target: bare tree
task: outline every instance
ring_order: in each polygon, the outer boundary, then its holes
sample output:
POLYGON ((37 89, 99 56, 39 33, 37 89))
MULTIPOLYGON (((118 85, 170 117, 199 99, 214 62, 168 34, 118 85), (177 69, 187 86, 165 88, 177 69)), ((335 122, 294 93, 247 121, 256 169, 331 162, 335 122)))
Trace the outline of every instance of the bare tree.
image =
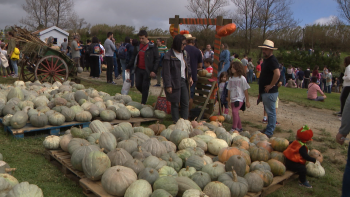
POLYGON ((53 0, 53 13, 51 17, 52 21, 52 22, 54 25, 63 29, 67 29, 69 26, 69 20, 70 14, 74 5, 74 4, 73 0, 53 0))
POLYGON ((338 8, 340 12, 340 16, 345 19, 349 24, 350 22, 350 0, 335 0, 338 4, 338 8))
POLYGON ((47 28, 49 24, 50 16, 52 12, 52 5, 51 0, 26 0, 26 4, 23 4, 22 7, 28 14, 28 17, 20 19, 20 23, 21 23, 29 28, 33 30, 35 29, 42 28, 47 28))
POLYGON ((84 18, 78 18, 80 17, 76 14, 74 13, 73 12, 69 18, 69 27, 73 32, 74 33, 79 33, 81 29, 86 28, 88 26, 90 29, 90 24, 87 23, 84 18))

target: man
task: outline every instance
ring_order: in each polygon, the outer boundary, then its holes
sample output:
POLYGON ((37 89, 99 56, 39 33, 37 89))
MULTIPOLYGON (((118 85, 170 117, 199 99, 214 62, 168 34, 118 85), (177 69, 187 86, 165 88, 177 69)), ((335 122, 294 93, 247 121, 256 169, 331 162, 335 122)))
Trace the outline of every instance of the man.
POLYGON ((234 62, 238 62, 242 63, 240 59, 239 61, 239 54, 235 54, 234 56, 235 58, 231 61, 234 62))
POLYGON ((130 62, 130 58, 128 58, 128 53, 131 43, 130 45, 131 40, 130 37, 125 37, 124 43, 122 43, 118 50, 118 57, 120 60, 121 65, 122 69, 122 73, 123 83, 125 80, 125 71, 127 67, 130 62))
POLYGON ((116 84, 113 80, 112 74, 113 70, 113 59, 114 53, 116 49, 114 42, 113 34, 112 32, 108 32, 107 34, 107 38, 104 43, 105 53, 105 58, 107 66, 107 73, 106 71, 107 79, 107 83, 113 84, 114 85, 116 84))
POLYGON ((204 59, 210 58, 210 60, 211 58, 213 62, 214 60, 214 53, 212 49, 210 44, 207 44, 206 49, 203 53, 204 59))
POLYGON ((297 88, 302 88, 302 86, 304 78, 304 72, 301 68, 297 69, 299 70, 297 74, 297 88))
POLYGON ((245 73, 249 72, 248 71, 247 67, 248 63, 248 58, 246 54, 245 53, 242 60, 241 58, 241 62, 244 68, 245 73))
POLYGON ((279 80, 280 76, 279 64, 276 58, 273 54, 273 50, 277 50, 277 48, 274 48, 274 43, 269 40, 265 40, 263 46, 259 46, 259 48, 262 48, 262 52, 264 57, 264 60, 261 66, 261 72, 259 82, 259 93, 261 98, 268 117, 268 123, 266 128, 261 132, 265 134, 270 138, 274 135, 273 134, 276 124, 276 102, 278 95, 278 88, 277 84, 279 80))
POLYGON ((142 94, 142 99, 141 104, 146 104, 147 102, 149 90, 150 82, 151 78, 156 76, 157 71, 159 63, 159 56, 158 49, 153 43, 148 40, 148 35, 146 30, 140 30, 138 34, 140 43, 140 45, 135 47, 132 57, 127 67, 126 71, 130 73, 130 69, 132 75, 135 71, 135 81, 136 87, 142 94))
POLYGON ((165 53, 169 52, 168 51, 167 47, 164 45, 163 44, 164 41, 160 38, 158 38, 157 41, 157 45, 160 59, 157 73, 157 84, 153 86, 156 87, 160 87, 161 85, 161 78, 162 62, 164 58, 165 53))
POLYGON ((234 52, 230 58, 230 62, 233 62, 235 59, 236 52, 235 54, 234 52))
POLYGON ((77 67, 80 67, 80 51, 82 48, 78 46, 79 38, 78 36, 75 36, 74 35, 73 40, 71 44, 71 52, 72 58, 77 67))
POLYGON ((198 49, 194 46, 195 44, 195 39, 197 39, 190 34, 184 34, 184 35, 186 38, 187 45, 185 46, 184 50, 186 50, 190 58, 190 62, 191 72, 193 83, 191 87, 190 88, 190 98, 189 107, 190 111, 192 109, 193 99, 195 92, 196 83, 198 79, 197 78, 197 70, 202 69, 202 55, 199 49, 198 49))
POLYGON ((85 64, 86 70, 84 71, 88 72, 90 67, 90 50, 91 40, 87 40, 87 42, 85 46, 85 54, 84 58, 85 60, 85 64))
POLYGON ((310 82, 310 73, 311 75, 310 67, 306 67, 308 68, 304 71, 304 88, 308 88, 308 86, 310 82))
POLYGON ((67 38, 64 38, 64 41, 61 45, 61 52, 65 54, 67 54, 67 49, 68 45, 67 38))

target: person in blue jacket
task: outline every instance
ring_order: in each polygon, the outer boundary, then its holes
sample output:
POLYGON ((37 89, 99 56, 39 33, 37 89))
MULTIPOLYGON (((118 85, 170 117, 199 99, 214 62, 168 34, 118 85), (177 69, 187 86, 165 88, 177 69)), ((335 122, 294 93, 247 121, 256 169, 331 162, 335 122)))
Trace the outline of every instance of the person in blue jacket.
POLYGON ((219 57, 219 62, 220 60, 218 71, 219 71, 218 74, 218 78, 222 72, 227 72, 230 66, 230 53, 228 49, 228 45, 226 44, 221 44, 221 48, 222 50, 219 57))

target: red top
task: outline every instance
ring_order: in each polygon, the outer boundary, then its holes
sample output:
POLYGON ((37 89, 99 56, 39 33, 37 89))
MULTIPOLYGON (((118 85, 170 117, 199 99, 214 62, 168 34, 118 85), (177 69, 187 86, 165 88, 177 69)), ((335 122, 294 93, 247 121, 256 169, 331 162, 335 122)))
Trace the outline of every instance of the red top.
POLYGON ((317 79, 320 79, 318 70, 314 70, 312 73, 312 77, 313 76, 317 77, 317 79))
POLYGON ((256 69, 257 71, 261 71, 261 64, 260 64, 256 66, 256 69))
POLYGON ((138 54, 138 68, 145 70, 146 69, 145 60, 145 52, 147 48, 148 42, 146 45, 142 44, 140 44, 140 50, 138 54))
POLYGON ((287 149, 283 152, 284 156, 291 161, 298 163, 305 164, 306 162, 306 160, 300 155, 299 150, 302 146, 302 145, 299 141, 295 140, 294 142, 289 145, 287 149))
POLYGON ((209 72, 207 73, 213 73, 213 68, 211 67, 209 67, 205 69, 209 72))

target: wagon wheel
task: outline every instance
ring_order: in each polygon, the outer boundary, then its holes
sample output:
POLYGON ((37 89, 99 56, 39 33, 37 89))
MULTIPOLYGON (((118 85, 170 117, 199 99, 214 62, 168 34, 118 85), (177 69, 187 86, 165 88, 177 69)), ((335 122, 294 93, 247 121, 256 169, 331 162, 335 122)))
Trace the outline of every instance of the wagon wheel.
POLYGON ((40 59, 35 68, 35 78, 41 82, 41 83, 46 82, 53 83, 57 81, 61 82, 61 83, 67 80, 69 71, 66 62, 61 58, 58 56, 53 55, 49 56, 46 56, 41 59, 40 59))
POLYGON ((35 67, 32 66, 30 62, 31 61, 29 61, 25 59, 23 59, 20 64, 19 63, 21 69, 20 72, 19 79, 23 81, 32 81, 32 83, 35 79, 35 75, 34 73, 35 67))

